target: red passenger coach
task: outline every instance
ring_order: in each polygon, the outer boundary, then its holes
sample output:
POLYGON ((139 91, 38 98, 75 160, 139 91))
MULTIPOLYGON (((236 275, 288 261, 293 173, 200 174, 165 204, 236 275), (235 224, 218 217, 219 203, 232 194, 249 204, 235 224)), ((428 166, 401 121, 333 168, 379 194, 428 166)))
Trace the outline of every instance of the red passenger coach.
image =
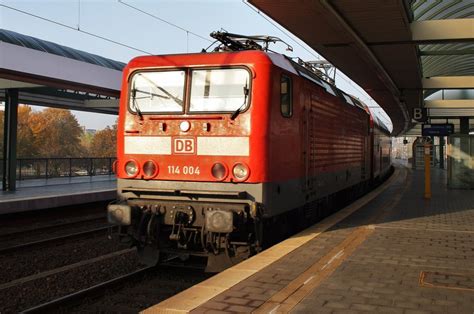
POLYGON ((278 232, 287 233, 327 215, 335 199, 361 192, 376 180, 385 176, 390 168, 390 151, 389 134, 360 101, 339 90, 321 73, 306 63, 298 63, 283 55, 267 51, 268 42, 276 41, 274 37, 244 37, 226 33, 212 33, 222 43, 214 52, 206 53, 139 57, 132 60, 124 70, 118 132, 118 200, 108 207, 109 221, 121 226, 120 236, 130 239, 147 262, 154 263, 176 257, 198 256, 207 258, 208 271, 216 271, 261 250, 263 241, 278 232))

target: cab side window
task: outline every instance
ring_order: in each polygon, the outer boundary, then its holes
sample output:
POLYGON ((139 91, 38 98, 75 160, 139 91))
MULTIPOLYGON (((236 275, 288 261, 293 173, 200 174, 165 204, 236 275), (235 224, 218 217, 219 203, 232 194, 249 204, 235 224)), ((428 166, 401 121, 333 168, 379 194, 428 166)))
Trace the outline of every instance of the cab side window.
POLYGON ((280 104, 281 114, 285 117, 291 117, 292 115, 292 83, 291 78, 285 75, 281 75, 280 90, 280 104))

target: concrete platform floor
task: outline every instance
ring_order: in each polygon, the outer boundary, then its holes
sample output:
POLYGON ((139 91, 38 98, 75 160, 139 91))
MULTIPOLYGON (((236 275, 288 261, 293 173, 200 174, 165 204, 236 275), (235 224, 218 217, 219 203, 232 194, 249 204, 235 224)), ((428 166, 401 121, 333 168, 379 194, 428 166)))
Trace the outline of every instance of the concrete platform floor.
POLYGON ((145 311, 147 313, 163 313, 184 312, 201 313, 234 312, 281 313, 469 313, 474 313, 474 190, 449 190, 446 186, 446 171, 437 169, 432 170, 432 199, 427 201, 423 197, 424 182, 423 171, 412 171, 404 167, 398 167, 392 178, 375 192, 379 195, 368 201, 360 200, 319 223, 248 260, 205 281, 145 311))
POLYGON ((106 175, 102 176, 74 177, 26 180, 17 182, 17 190, 12 192, 0 191, 0 214, 10 213, 63 206, 114 199, 116 195, 116 179, 114 175, 106 175))

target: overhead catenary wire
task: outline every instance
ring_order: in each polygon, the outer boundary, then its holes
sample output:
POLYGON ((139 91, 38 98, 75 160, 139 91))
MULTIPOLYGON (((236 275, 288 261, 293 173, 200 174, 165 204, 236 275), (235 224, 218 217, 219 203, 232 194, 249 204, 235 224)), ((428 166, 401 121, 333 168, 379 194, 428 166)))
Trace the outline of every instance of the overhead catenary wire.
POLYGON ((144 14, 160 21, 174 27, 183 31, 187 33, 187 34, 191 34, 199 38, 209 42, 212 42, 212 40, 193 32, 178 25, 155 15, 145 11, 137 7, 127 3, 121 0, 117 0, 118 2, 119 3, 124 5, 135 10, 144 14))
POLYGON ((80 30, 81 13, 81 0, 78 0, 78 19, 77 30, 80 30))
POLYGON ((82 30, 54 20, 47 18, 16 8, 0 3, 0 6, 20 13, 51 23, 56 25, 76 31, 96 38, 130 49, 143 53, 147 54, 152 55, 153 53, 122 43, 94 33, 82 30))
POLYGON ((274 22, 269 18, 263 14, 260 10, 256 9, 245 0, 241 1, 247 6, 254 12, 256 13, 263 18, 269 23, 276 28, 283 34, 307 52, 319 60, 321 57, 316 53, 307 48, 299 42, 292 36, 283 28, 274 22))

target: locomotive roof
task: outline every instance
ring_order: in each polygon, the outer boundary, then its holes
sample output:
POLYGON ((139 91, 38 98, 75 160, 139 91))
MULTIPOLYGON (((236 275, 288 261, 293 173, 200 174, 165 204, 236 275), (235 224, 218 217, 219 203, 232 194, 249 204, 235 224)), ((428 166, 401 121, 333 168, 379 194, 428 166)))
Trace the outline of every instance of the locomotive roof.
POLYGON ((368 106, 363 101, 339 89, 332 83, 326 80, 317 73, 308 69, 286 56, 278 53, 266 52, 274 64, 290 72, 303 77, 319 85, 329 93, 339 97, 348 104, 356 107, 367 112, 373 119, 374 125, 379 127, 383 131, 390 135, 390 131, 383 121, 382 121, 368 109, 368 106), (282 61, 286 59, 286 62, 282 61))
POLYGON ((311 70, 296 62, 290 58, 284 55, 276 53, 268 52, 268 55, 274 64, 288 71, 305 78, 322 87, 326 92, 338 97, 350 105, 360 108, 362 110, 366 111, 367 106, 360 100, 351 95, 346 93, 338 88, 331 82, 327 80, 319 73, 311 70), (282 61, 285 60, 286 62, 282 61))
POLYGON ((198 64, 202 63, 209 64, 210 61, 215 62, 229 62, 229 59, 224 55, 229 54, 234 54, 237 56, 242 56, 242 58, 234 58, 232 59, 236 64, 244 62, 250 57, 252 60, 258 62, 269 61, 273 64, 295 75, 300 76, 322 87, 326 92, 338 97, 346 103, 366 112, 372 117, 375 125, 390 134, 388 129, 385 125, 378 117, 371 113, 366 104, 359 99, 339 89, 331 82, 325 79, 321 74, 311 70, 296 62, 289 57, 282 54, 268 51, 256 50, 245 50, 243 51, 226 51, 184 54, 175 54, 155 56, 142 56, 132 59, 129 63, 127 67, 141 66, 161 66, 156 63, 156 57, 160 57, 163 62, 162 66, 169 65, 171 61, 175 66, 184 66, 187 64, 198 64), (214 58, 219 55, 223 58, 214 58), (247 54, 245 58, 241 55, 247 54))

